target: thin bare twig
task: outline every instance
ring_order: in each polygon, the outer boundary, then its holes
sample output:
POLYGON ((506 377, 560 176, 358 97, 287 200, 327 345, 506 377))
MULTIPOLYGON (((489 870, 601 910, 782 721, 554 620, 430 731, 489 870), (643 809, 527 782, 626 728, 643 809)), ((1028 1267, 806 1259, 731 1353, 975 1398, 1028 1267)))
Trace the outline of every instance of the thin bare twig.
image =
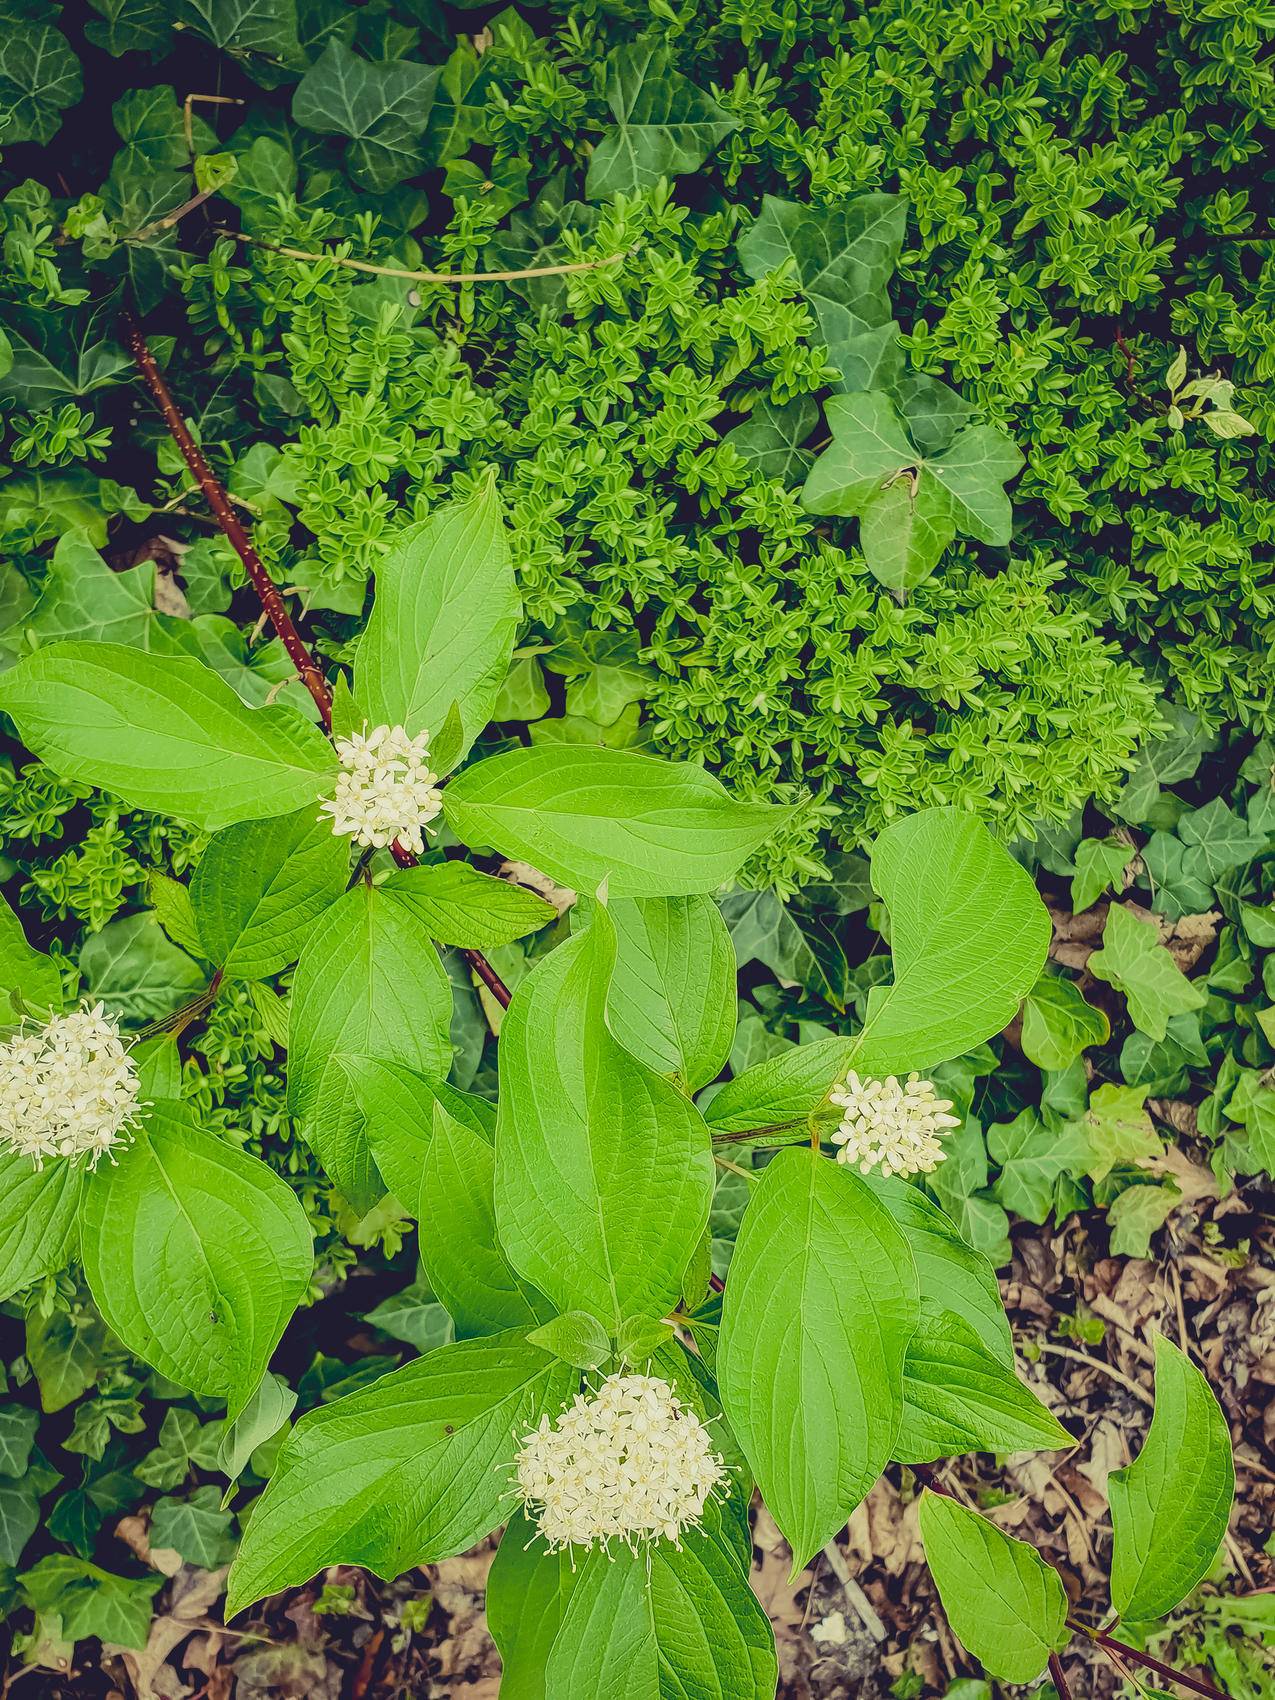
POLYGON ((266 238, 218 225, 215 233, 230 239, 266 248, 285 257, 308 262, 325 261, 366 274, 434 284, 456 285, 480 282, 508 282, 543 277, 577 274, 620 264, 633 250, 626 250, 598 260, 572 262, 539 267, 503 270, 448 273, 380 265, 357 260, 328 251, 308 251, 275 242, 266 238))

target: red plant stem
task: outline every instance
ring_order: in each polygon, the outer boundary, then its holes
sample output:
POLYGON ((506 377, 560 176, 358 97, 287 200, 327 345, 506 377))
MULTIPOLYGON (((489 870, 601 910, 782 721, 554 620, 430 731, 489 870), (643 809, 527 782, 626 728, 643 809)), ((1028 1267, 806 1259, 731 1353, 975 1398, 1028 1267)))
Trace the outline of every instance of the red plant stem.
POLYGON ((1071 1691, 1063 1669, 1059 1655, 1055 1652, 1050 1652, 1048 1660, 1049 1673, 1060 1700, 1072 1700, 1071 1691))
MULTIPOLYGON (((142 377, 222 531, 242 561, 265 612, 278 635, 298 675, 316 704, 325 730, 331 732, 332 699, 327 682, 292 621, 277 587, 273 583, 227 496, 190 433, 135 317, 126 312, 123 321, 124 339, 142 377)), ((464 949, 463 956, 502 1008, 508 1008, 512 995, 486 958, 478 950, 464 949)), ((390 847, 396 863, 403 869, 417 865, 417 858, 397 841, 390 847)))
POLYGON ((297 631, 278 590, 270 578, 226 494, 191 435, 141 330, 131 312, 124 315, 124 340, 181 453, 203 493, 221 529, 241 559, 254 588, 297 673, 317 705, 325 731, 331 728, 331 694, 323 675, 297 631))
POLYGON ((1096 1645, 1151 1671, 1163 1679, 1177 1684, 1210 1700, 1229 1700, 1224 1693, 1208 1681, 1177 1669, 1162 1662, 1151 1655, 1122 1642, 1103 1631, 1090 1630, 1069 1621, 1069 1628, 1077 1629, 1096 1645))

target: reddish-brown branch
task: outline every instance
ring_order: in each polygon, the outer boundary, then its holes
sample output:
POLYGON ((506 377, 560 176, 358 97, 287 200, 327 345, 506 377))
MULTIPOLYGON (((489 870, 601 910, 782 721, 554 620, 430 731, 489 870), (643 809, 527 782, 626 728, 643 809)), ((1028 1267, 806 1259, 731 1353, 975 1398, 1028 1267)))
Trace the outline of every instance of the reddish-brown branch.
POLYGON ((331 694, 322 674, 297 631, 277 587, 269 577, 247 533, 187 427, 136 319, 127 312, 124 317, 124 340, 187 465, 196 480, 221 529, 243 563, 252 584, 297 673, 314 700, 326 730, 331 728, 331 694))
POLYGON ((1077 1629, 1096 1645, 1123 1659, 1139 1665, 1165 1680, 1179 1685, 1209 1700, 1229 1700, 1224 1693, 1205 1679, 1194 1676, 1162 1662, 1151 1655, 1118 1640, 1105 1632, 1086 1629, 1069 1621, 1069 1627, 1077 1629))
MULTIPOLYGON (((326 680, 293 623, 277 587, 270 578, 220 482, 216 478, 187 427, 136 319, 128 312, 123 320, 124 340, 187 465, 198 484, 221 529, 241 559, 264 610, 281 641, 297 673, 314 700, 326 731, 331 731, 332 698, 326 680)), ((509 990, 480 951, 467 949, 463 953, 468 963, 501 1006, 507 1008, 512 998, 509 990)), ((397 841, 390 847, 396 862, 402 868, 416 866, 417 858, 397 841)))
POLYGON ((1051 1652, 1048 1659, 1048 1667, 1050 1676, 1060 1700, 1072 1700, 1071 1690, 1065 1675, 1059 1656, 1056 1652, 1051 1652))

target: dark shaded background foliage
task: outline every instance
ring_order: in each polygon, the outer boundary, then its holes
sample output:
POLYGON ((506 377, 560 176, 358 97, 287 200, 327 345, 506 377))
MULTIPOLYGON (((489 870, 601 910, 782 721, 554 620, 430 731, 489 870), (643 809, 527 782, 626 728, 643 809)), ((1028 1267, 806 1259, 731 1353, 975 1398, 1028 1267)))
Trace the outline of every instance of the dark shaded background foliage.
MULTIPOLYGON (((894 812, 951 800, 981 811, 1037 870, 1058 922, 1057 965, 1111 1021, 1085 1050, 1016 1033, 947 1071, 968 1122, 934 1189, 972 1238, 1000 1260, 1038 1224, 1088 1210, 1095 1249, 1145 1256, 1155 1233, 1240 1270, 1260 1251, 1262 1189, 1275 1152, 1275 923, 1268 858, 1275 840, 1271 461, 1275 280, 1269 225, 1270 10, 1241 0, 1119 5, 925 0, 724 0, 510 9, 426 1, 98 0, 78 7, 0 0, 0 318, 16 358, 2 379, 0 650, 77 634, 199 652, 256 701, 289 677, 285 658, 254 631, 256 611, 116 340, 119 306, 134 300, 203 445, 328 661, 347 658, 379 553, 402 522, 498 467, 529 619, 493 736, 645 747, 705 761, 746 794, 812 801, 725 904, 741 963, 741 1020, 732 1067, 853 1018, 883 958, 858 849, 894 812), (769 195, 831 211, 874 189, 907 198, 907 235, 889 293, 909 371, 941 378, 1025 454, 1008 551, 960 540, 905 600, 886 593, 866 569, 854 523, 811 516, 798 498, 838 368, 827 322, 795 270, 751 277, 738 247, 769 195), (1088 960, 1125 889, 1195 992, 1149 1014, 1088 960), (486 270, 621 257, 577 275, 455 288, 289 258, 267 243, 407 269, 486 270), (669 104, 637 168, 616 164, 616 75, 643 62, 669 104), (1203 396, 1173 412, 1173 388, 1214 372, 1251 434, 1219 435, 1203 396)), ((145 1494, 187 1560, 215 1565, 234 1532, 212 1486, 217 1419, 125 1360, 68 1278, 0 1318, 11 1389, 0 1431, 37 1444, 35 1471, 0 1476, 0 1561, 103 1558, 101 1530, 145 1494)), ((203 849, 192 830, 64 784, 14 746, 0 779, 5 888, 31 931, 135 1026, 171 1015, 203 990, 205 970, 156 925, 151 869, 184 877, 203 849)), ((313 1308, 278 1365, 311 1404, 380 1371, 394 1341, 422 1348, 446 1330, 391 1206, 357 1222, 290 1134, 276 1040, 243 988, 224 992, 184 1035, 184 1090, 209 1118, 291 1175, 322 1234, 313 1308)), ((146 1581, 67 1574, 25 1630, 37 1649, 151 1610, 146 1581)), ((483 1088, 489 1013, 457 962, 456 1080, 483 1088)), ((724 1267, 739 1203, 726 1176, 716 1224, 724 1267)), ((521 944, 496 954, 510 984, 527 966, 521 944)))

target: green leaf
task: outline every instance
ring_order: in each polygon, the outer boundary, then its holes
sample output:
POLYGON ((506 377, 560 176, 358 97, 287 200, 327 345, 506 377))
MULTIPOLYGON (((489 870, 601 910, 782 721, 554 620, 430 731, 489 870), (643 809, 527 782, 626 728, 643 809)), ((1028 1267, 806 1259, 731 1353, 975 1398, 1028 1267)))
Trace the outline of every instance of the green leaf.
POLYGON ((890 1459, 903 1411, 903 1360, 919 1314, 917 1273, 906 1240, 886 1209, 857 1174, 808 1150, 791 1148, 779 1152, 763 1171, 740 1228, 724 1299, 717 1365, 722 1405, 770 1509, 793 1550, 793 1577, 845 1522, 890 1459))
POLYGON ((101 786, 130 806, 170 814, 210 831, 247 819, 288 813, 316 800, 333 779, 336 756, 319 731, 285 706, 249 710, 218 675, 196 660, 156 656, 108 643, 58 643, 43 648, 0 677, 0 708, 13 717, 23 741, 61 777, 101 786))
POLYGON ((616 954, 615 929, 604 907, 596 904, 591 928, 546 956, 517 987, 501 1028, 501 1095, 496 1143, 495 1206, 500 1239, 512 1266, 562 1310, 587 1310, 614 1328, 631 1315, 663 1316, 680 1298, 682 1276, 708 1220, 714 1174, 708 1130, 698 1110, 677 1089, 623 1048, 606 1028, 605 1013, 616 954))
POLYGON ((722 441, 739 453, 755 476, 776 480, 789 486, 803 483, 814 455, 803 446, 810 438, 819 420, 818 407, 810 396, 802 396, 783 404, 776 404, 764 395, 745 422, 726 433, 722 441))
POLYGON ((573 1550, 549 1553, 535 1526, 520 1509, 512 1512, 489 1573, 486 1597, 488 1627, 501 1656, 501 1700, 549 1700, 545 1685, 546 1665, 572 1593, 583 1571, 573 1550))
POLYGON ((426 163, 420 146, 429 118, 440 70, 398 58, 375 63, 361 57, 335 36, 298 84, 293 97, 292 116, 296 123, 312 131, 351 138, 346 154, 351 177, 363 187, 381 193, 420 171, 426 163))
POLYGON ((1155 1404, 1151 1425, 1141 1451, 1130 1466, 1111 1473, 1108 1486, 1114 1537, 1111 1577, 1111 1600, 1122 1618, 1145 1622, 1169 1615, 1211 1568, 1227 1529, 1234 1493, 1235 1477, 1228 1423, 1205 1378, 1182 1352, 1158 1334, 1155 1339, 1155 1404))
POLYGON ((88 938, 79 956, 89 998, 102 1000, 115 1015, 127 1022, 143 1023, 169 1016, 205 987, 208 979, 205 969, 165 936, 154 913, 145 912, 121 917, 88 938))
POLYGON ((485 1100, 460 1091, 443 1080, 422 1075, 405 1066, 351 1054, 340 1054, 336 1059, 349 1081, 364 1121, 364 1135, 388 1187, 401 1204, 419 1219, 422 1213, 420 1197, 427 1155, 433 1138, 436 1105, 441 1104, 448 1114, 490 1144, 494 1138, 495 1106, 485 1100))
POLYGON ((71 1555, 53 1554, 18 1577, 26 1600, 38 1613, 55 1613, 60 1619, 62 1637, 71 1642, 94 1637, 111 1644, 140 1650, 146 1645, 151 1622, 153 1597, 167 1580, 162 1574, 131 1578, 117 1576, 71 1555))
POLYGON ((611 1341, 606 1328, 598 1319, 583 1311, 569 1311, 552 1317, 527 1334, 529 1343, 553 1354, 565 1363, 582 1370, 593 1370, 602 1365, 611 1354, 611 1341))
POLYGON ((589 162, 585 192, 589 201, 650 188, 660 179, 696 170, 738 123, 726 110, 674 67, 671 51, 648 40, 639 40, 614 49, 607 61, 606 98, 617 124, 598 143, 589 162))
POLYGON ((28 1315, 26 1326, 26 1356, 39 1383, 41 1407, 46 1413, 54 1413, 73 1403, 94 1383, 105 1359, 109 1338, 103 1323, 90 1303, 76 1303, 70 1312, 55 1311, 45 1318, 37 1310, 28 1315))
POLYGON ((507 856, 528 861, 555 880, 591 892, 606 882, 610 895, 641 897, 690 895, 712 891, 733 877, 747 858, 792 815, 788 808, 734 801, 715 778, 701 768, 617 750, 559 745, 513 750, 475 764, 453 779, 444 790, 444 813, 456 836, 471 844, 490 844, 507 856))
POLYGON ((231 1421, 251 1396, 287 1323, 309 1284, 313 1266, 311 1233, 304 1212, 291 1188, 261 1161, 200 1128, 186 1106, 166 1102, 151 1107, 144 1127, 113 1164, 100 1166, 87 1180, 83 1212, 83 1259, 88 1282, 104 1318, 128 1348, 172 1380, 202 1395, 226 1397, 231 1421))
POLYGON ((189 893, 205 954, 226 973, 247 979, 265 979, 296 961, 324 912, 343 895, 349 875, 349 842, 333 833, 329 821, 308 807, 289 814, 241 823, 214 836, 193 875, 189 893))
POLYGON ((33 1487, 29 1483, 0 1480, 0 1566, 14 1566, 19 1563, 24 1550, 40 1523, 39 1499, 33 1487))
POLYGON ((254 1451, 277 1433, 289 1419, 297 1403, 297 1393, 279 1376, 268 1370, 235 1420, 225 1426, 219 1443, 218 1467, 232 1483, 243 1473, 254 1451))
POLYGON ((18 24, 11 20, 0 38, 0 136, 0 145, 7 148, 24 142, 49 143, 60 129, 63 111, 79 102, 83 89, 79 60, 62 35, 33 12, 18 24))
POLYGON ((443 1346, 355 1393, 306 1414, 286 1439, 267 1487, 248 1524, 228 1582, 227 1618, 264 1596, 304 1581, 333 1562, 362 1565, 388 1581, 414 1566, 464 1551, 507 1515, 512 1466, 522 1436, 546 1413, 556 1413, 578 1385, 576 1373, 511 1333, 443 1346))
POLYGON ((1269 842, 1268 834, 1251 832, 1237 814, 1221 798, 1214 798, 1200 809, 1189 810, 1178 818, 1176 831, 1188 850, 1196 854, 1205 878, 1214 885, 1227 873, 1246 864, 1265 850, 1269 842))
POLYGON ((22 923, 4 899, 0 896, 0 1027, 12 1016, 10 994, 16 991, 24 1004, 56 1012, 62 1008, 63 999, 61 975, 56 963, 27 942, 22 923))
POLYGON ((197 957, 205 954, 197 931, 188 887, 180 881, 153 868, 147 876, 146 894, 164 933, 183 950, 197 957))
POLYGON ((943 491, 931 480, 919 480, 904 471, 879 488, 861 511, 859 543, 870 570, 881 585, 901 596, 927 579, 956 535, 956 526, 943 491))
POLYGON ((392 890, 359 884, 322 914, 303 950, 295 974, 289 1012, 289 1107, 331 1177, 357 1210, 371 1209, 384 1190, 363 1131, 363 1117, 341 1060, 342 1053, 394 1062, 443 1080, 451 1064, 450 1020, 452 1003, 450 982, 426 928, 392 890))
POLYGON ((1044 1672, 1050 1654, 1066 1644, 1067 1597, 1057 1572, 1028 1543, 1011 1538, 986 1519, 948 1497, 925 1490, 920 1503, 920 1529, 926 1557, 950 1625, 969 1653, 981 1662, 990 1675, 1012 1683, 1032 1682, 1044 1672))
POLYGON ((972 1328, 953 1312, 922 1307, 920 1324, 909 1345, 904 1370, 904 1412, 893 1455, 901 1462, 924 1462, 972 1451, 1005 1452, 1069 1447, 1074 1440, 1010 1367, 986 1348, 972 1328))
POLYGON ((17 1405, 0 1405, 0 1476, 21 1477, 26 1473, 39 1422, 38 1414, 29 1408, 17 1405))
POLYGON ((480 873, 466 862, 450 860, 402 870, 393 875, 388 883, 396 899, 415 916, 433 938, 444 944, 482 950, 497 948, 553 923, 557 917, 554 907, 521 885, 480 873))
POLYGON ((608 998, 608 1021, 615 1038, 633 1055, 657 1072, 670 1076, 688 1092, 694 1092, 718 1075, 728 1057, 736 1025, 736 963, 730 936, 716 903, 708 896, 661 899, 615 899, 608 905, 619 947, 608 998))
POLYGON ((237 1543, 233 1533, 234 1513, 220 1509, 220 1492, 214 1485, 198 1487, 185 1498, 160 1498, 153 1507, 148 1535, 152 1549, 174 1549, 185 1562, 206 1569, 215 1569, 233 1558, 237 1543))
POLYGON ((837 345, 856 332, 883 325, 891 316, 886 286, 898 262, 906 227, 907 205, 901 196, 869 192, 832 207, 817 207, 764 195, 760 214, 738 244, 739 261, 748 276, 758 281, 790 261, 801 289, 816 311, 822 336, 836 365, 840 351, 837 345))
POLYGON ((988 1128, 986 1138, 988 1153, 1001 1167, 994 1194, 1007 1209, 1037 1224, 1045 1223, 1053 1204, 1057 1181, 1063 1174, 1084 1174, 1091 1159, 1091 1144, 1083 1128, 1075 1123, 1060 1132, 1046 1124, 1035 1107, 1026 1108, 1008 1124, 995 1124, 988 1128))
POLYGON ((1135 1164, 1162 1154, 1163 1148, 1144 1106, 1149 1089, 1105 1083, 1093 1091, 1082 1123, 1090 1152, 1086 1172, 1093 1181, 1103 1181, 1117 1165, 1135 1164))
POLYGON ((1078 913, 1087 909, 1105 892, 1114 885, 1118 891, 1123 889, 1122 875, 1135 852, 1130 845, 1118 839, 1083 839, 1076 849, 1074 858, 1075 874, 1071 882, 1071 903, 1073 911, 1078 913))
POLYGON ((551 1315, 551 1307, 537 1292, 524 1286, 511 1269, 497 1241, 494 1200, 495 1158, 490 1138, 455 1119, 439 1100, 433 1105, 433 1137, 429 1144, 420 1185, 421 1256, 431 1284, 453 1318, 458 1338, 491 1333, 506 1328, 531 1326, 551 1315))
POLYGON ((557 1700, 588 1700, 607 1692, 643 1700, 661 1700, 670 1695, 696 1696, 696 1700, 771 1700, 778 1677, 770 1623, 729 1550, 711 1535, 694 1532, 684 1536, 680 1548, 661 1541, 646 1555, 626 1552, 612 1561, 606 1554, 591 1553, 571 1595, 545 1671, 546 1692, 557 1700))
POLYGON ((1074 981, 1061 974, 1046 972, 1038 979, 1023 1004, 1021 1038, 1024 1055, 1039 1068, 1053 1072, 1064 1070, 1087 1049, 1105 1043, 1111 1035, 1107 1016, 1085 999, 1074 981))
POLYGON ((71 530, 59 539, 46 573, 38 603, 19 625, 27 647, 34 649, 65 639, 88 639, 150 649, 160 619, 155 606, 155 563, 149 560, 119 572, 112 571, 96 547, 82 534, 71 530))
POLYGON ((64 1159, 51 1159, 38 1171, 30 1159, 18 1153, 0 1153, 0 1303, 41 1276, 61 1270, 74 1257, 78 1211, 84 1175, 64 1159))
POLYGON ((521 614, 500 502, 490 481, 469 502, 449 501, 423 522, 408 528, 376 566, 376 600, 356 653, 354 696, 373 724, 403 725, 412 736, 425 729, 436 739, 453 704, 458 706, 463 730, 463 742, 452 763, 467 751, 487 723, 509 665, 521 614))
POLYGON ((1188 981, 1158 937, 1155 921, 1144 921, 1127 908, 1113 903, 1108 910, 1101 949, 1091 955, 1086 966, 1093 975, 1113 985, 1126 996, 1130 1018, 1141 1031, 1158 1040, 1164 1039, 1171 1016, 1204 1007, 1206 994, 1188 981))
POLYGON ((454 1327, 448 1311, 436 1298, 427 1281, 416 1281, 384 1301, 366 1314, 365 1320, 395 1339, 404 1341, 423 1354, 450 1342, 454 1337, 454 1327))
POLYGON ((1150 1235, 1163 1225, 1182 1197, 1176 1187, 1135 1183, 1125 1188, 1112 1202, 1108 1210, 1108 1223, 1111 1230, 1110 1251, 1111 1256, 1142 1258, 1150 1257, 1150 1235))

